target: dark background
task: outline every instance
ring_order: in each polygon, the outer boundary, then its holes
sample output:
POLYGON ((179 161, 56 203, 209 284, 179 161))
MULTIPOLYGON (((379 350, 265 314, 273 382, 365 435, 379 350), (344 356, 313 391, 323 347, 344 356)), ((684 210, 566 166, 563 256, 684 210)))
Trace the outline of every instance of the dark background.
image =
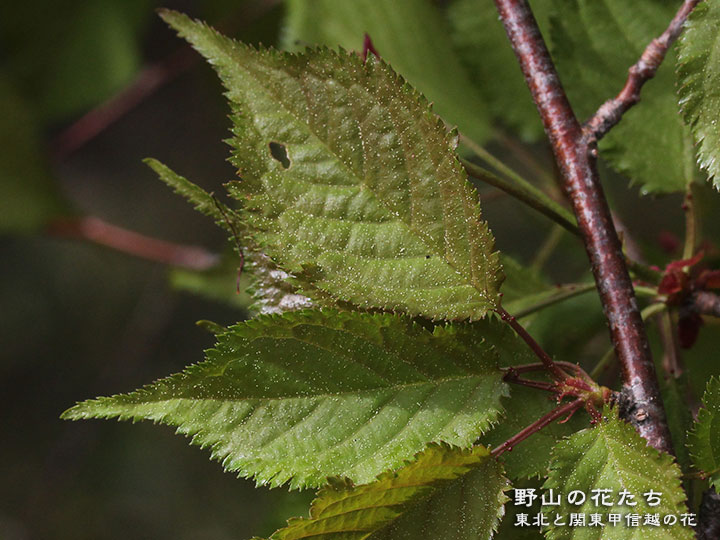
MULTIPOLYGON (((12 2, 0 8, 0 104, 7 113, 0 118, 0 199, 0 539, 240 539, 271 532, 289 516, 304 514, 311 494, 264 489, 222 471, 221 466, 168 427, 112 422, 63 422, 58 415, 79 400, 129 391, 202 359, 202 350, 212 345, 212 336, 194 324, 199 318, 229 324, 247 316, 246 310, 171 289, 168 283, 168 268, 88 243, 49 236, 34 216, 40 207, 52 207, 59 214, 89 214, 144 234, 184 244, 197 244, 217 253, 225 248, 225 234, 164 186, 140 160, 154 156, 208 190, 222 191, 221 184, 235 176, 227 158, 228 112, 215 76, 198 58, 174 77, 165 75, 161 85, 94 138, 71 152, 62 143, 63 132, 85 113, 137 80, 143 67, 163 65, 184 46, 153 13, 157 6, 173 7, 221 26, 245 41, 275 44, 281 31, 283 8, 279 1, 201 1, 98 0, 85 2, 12 2), (13 190, 13 179, 28 176, 39 186, 33 198, 13 190)), ((620 213, 652 259, 663 260, 658 238, 660 231, 682 234, 680 198, 640 199, 621 179, 609 178, 609 189, 620 213)), ((483 209, 501 248, 526 263, 550 228, 545 219, 492 190, 483 187, 483 209)), ((574 239, 564 238, 549 264, 554 280, 576 279, 586 271, 585 256, 574 239)), ((607 349, 607 337, 601 327, 592 348, 581 353, 592 356, 607 349)), ((530 149, 548 164, 545 146, 530 149)), ((567 343, 549 344, 555 353, 567 343)), ((590 301, 588 309, 597 315, 597 304, 590 301)), ((232 276, 226 286, 230 292, 235 286, 232 276)))

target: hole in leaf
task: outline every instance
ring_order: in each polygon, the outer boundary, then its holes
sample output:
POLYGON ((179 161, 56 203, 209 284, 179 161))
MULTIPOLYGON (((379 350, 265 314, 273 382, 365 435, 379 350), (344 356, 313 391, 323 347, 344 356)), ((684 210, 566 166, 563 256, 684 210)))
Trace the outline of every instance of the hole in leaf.
POLYGON ((290 162, 285 145, 275 142, 270 142, 269 145, 271 156, 276 160, 281 163, 284 169, 288 169, 291 163, 290 162))

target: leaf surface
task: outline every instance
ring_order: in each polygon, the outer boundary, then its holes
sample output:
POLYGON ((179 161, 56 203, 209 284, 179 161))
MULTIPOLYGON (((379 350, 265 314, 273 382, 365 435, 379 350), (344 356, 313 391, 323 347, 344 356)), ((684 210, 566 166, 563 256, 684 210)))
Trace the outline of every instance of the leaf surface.
POLYGON ((412 462, 397 471, 382 474, 372 483, 356 486, 348 482, 336 480, 320 491, 311 508, 309 518, 296 518, 289 520, 288 525, 271 536, 269 540, 298 540, 311 537, 318 540, 413 540, 421 538, 433 538, 451 540, 472 540, 491 537, 503 512, 507 483, 502 474, 501 466, 480 446, 465 450, 433 445, 429 447, 412 462))
MULTIPOLYGON (((581 120, 588 118, 602 103, 618 94, 625 82, 629 67, 637 61, 647 45, 664 31, 677 10, 678 3, 670 0, 635 0, 630 7, 625 0, 554 0, 555 13, 552 19, 553 54, 570 100, 581 120)), ((694 179, 696 171, 691 135, 678 112, 673 65, 677 55, 672 48, 654 78, 643 87, 640 102, 626 113, 620 123, 600 141, 601 154, 615 169, 629 177, 645 193, 667 193, 685 190, 686 185, 694 179)))
POLYGON ((679 525, 644 526, 642 517, 646 514, 675 515, 686 513, 685 498, 680 481, 681 471, 668 454, 661 454, 646 443, 630 425, 620 420, 615 409, 605 409, 603 421, 593 428, 583 430, 562 441, 554 448, 549 477, 543 488, 563 494, 560 506, 544 507, 552 523, 556 514, 563 515, 566 525, 550 528, 546 536, 551 540, 595 540, 610 538, 620 540, 686 539, 691 540, 694 536, 691 528, 679 525), (603 523, 608 523, 608 513, 618 513, 623 516, 620 524, 603 527, 567 527, 569 513, 585 513, 589 519, 589 514, 601 514, 603 523), (594 489, 609 489, 609 501, 613 506, 596 505, 592 498, 594 489), (567 494, 576 490, 587 495, 583 504, 569 504, 567 494), (621 490, 626 490, 634 496, 635 506, 619 505, 621 490), (641 515, 640 526, 627 528, 624 516, 631 513, 641 515), (652 490, 661 494, 659 505, 649 506, 644 495, 652 490))
POLYGON ((720 22, 720 3, 716 0, 706 0, 695 7, 688 20, 679 41, 678 73, 680 84, 679 90, 680 104, 685 119, 690 126, 697 144, 697 151, 699 163, 712 179, 716 188, 720 188, 720 126, 718 122, 720 114, 720 36, 717 29, 720 22))
POLYGON ((695 467, 704 473, 709 478, 710 484, 720 491, 720 379, 713 377, 708 383, 702 402, 703 406, 699 411, 693 430, 689 434, 689 446, 695 467))
POLYGON ((371 0, 338 1, 332 0, 290 0, 287 4, 286 30, 284 40, 285 49, 302 49, 311 44, 326 45, 333 48, 339 45, 347 49, 359 51, 362 47, 364 34, 368 33, 382 58, 432 102, 437 113, 450 123, 458 126, 461 131, 480 143, 486 141, 490 134, 490 123, 485 101, 454 52, 447 37, 449 30, 442 16, 431 3, 424 0, 394 0, 390 3, 371 0))
POLYGON ((355 55, 327 50, 310 51, 301 55, 254 49, 221 36, 208 27, 171 11, 162 16, 214 64, 227 89, 234 114, 233 160, 243 180, 232 185, 231 193, 243 203, 246 219, 262 250, 284 270, 296 276, 299 284, 312 283, 300 291, 323 304, 330 298, 361 307, 400 311, 436 319, 479 319, 496 306, 502 274, 492 235, 481 218, 477 194, 454 153, 457 140, 432 113, 426 101, 383 62, 371 59, 365 64, 355 55))
POLYGON ((320 486, 328 476, 344 476, 359 482, 370 482, 379 472, 397 467, 431 442, 445 442, 466 448, 497 419, 507 387, 497 366, 500 349, 493 344, 517 341, 507 327, 496 321, 484 321, 469 325, 438 327, 431 333, 406 319, 388 314, 368 314, 327 310, 287 313, 282 316, 265 316, 231 327, 227 333, 219 335, 217 347, 208 351, 206 361, 130 394, 101 398, 78 404, 63 415, 68 419, 96 418, 145 419, 176 426, 179 432, 193 437, 193 444, 211 447, 213 456, 228 470, 254 477, 258 482, 279 485, 290 480, 292 486, 320 486))

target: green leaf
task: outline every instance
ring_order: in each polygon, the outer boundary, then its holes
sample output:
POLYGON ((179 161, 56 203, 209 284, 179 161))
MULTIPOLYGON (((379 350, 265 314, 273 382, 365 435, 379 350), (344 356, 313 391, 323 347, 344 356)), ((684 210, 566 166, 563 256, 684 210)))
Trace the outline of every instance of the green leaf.
POLYGON ((0 233, 38 233, 51 219, 67 212, 66 205, 58 191, 45 160, 36 119, 29 105, 4 78, 0 78, 0 149, 0 229, 0 233))
POLYGON ((437 113, 447 121, 458 126, 461 132, 481 143, 489 139, 490 127, 486 103, 478 90, 471 82, 447 38, 449 31, 441 15, 428 0, 395 0, 388 2, 369 0, 338 1, 334 0, 290 0, 287 4, 286 30, 284 40, 285 48, 303 49, 310 44, 319 44, 331 47, 341 46, 347 49, 359 51, 362 47, 364 33, 368 33, 383 59, 432 102, 437 113))
POLYGON ((508 486, 502 475, 501 467, 482 446, 464 450, 434 445, 429 447, 412 462, 396 472, 385 472, 375 482, 354 487, 350 482, 336 480, 320 491, 310 510, 310 517, 289 519, 288 526, 271 535, 270 540, 298 540, 311 537, 320 540, 415 540, 421 538, 453 540, 472 540, 491 537, 503 512, 503 505, 507 499, 504 493, 508 486))
POLYGON ((479 319, 496 306, 502 274, 492 235, 481 217, 476 193, 454 153, 458 137, 448 133, 424 100, 383 62, 370 59, 366 64, 355 55, 318 49, 301 55, 254 49, 221 36, 208 27, 174 12, 164 12, 163 17, 211 61, 224 81, 234 113, 233 163, 238 166, 243 181, 232 186, 231 193, 243 202, 247 219, 262 250, 286 271, 311 284, 317 290, 302 289, 302 293, 321 301, 329 297, 366 308, 394 310, 436 319, 479 319))
POLYGON ((706 0, 695 8, 688 19, 684 32, 680 38, 678 64, 680 106, 686 121, 690 126, 696 141, 699 164, 707 172, 717 188, 720 188, 720 128, 718 121, 720 114, 720 67, 717 60, 720 49, 720 35, 717 30, 720 19, 720 3, 716 0, 706 0))
POLYGON ((701 471, 709 478, 710 484, 720 491, 720 379, 713 377, 708 383, 703 399, 703 407, 699 410, 697 419, 693 428, 689 435, 689 446, 695 467, 701 471))
POLYGON ((229 228, 222 212, 226 212, 229 219, 232 215, 232 211, 222 204, 215 198, 200 187, 181 176, 159 161, 152 158, 146 158, 143 162, 153 170, 164 183, 170 187, 173 191, 187 200, 192 204, 194 208, 205 215, 213 218, 224 228, 229 228))
MULTIPOLYGON (((647 45, 664 31, 678 8, 677 2, 668 0, 635 0, 630 9, 626 0, 553 0, 556 13, 552 20, 553 54, 570 100, 578 115, 587 118, 605 101, 617 95, 624 85, 629 67, 637 61, 647 45)), ((696 170, 691 134, 678 113, 673 67, 676 53, 671 50, 654 78, 643 87, 640 103, 627 112, 620 123, 599 143, 602 154, 616 170, 625 174, 645 193, 664 193, 682 191, 695 178, 696 170)))
MULTIPOLYGON (((511 503, 505 505, 505 513, 497 532, 492 538, 494 540, 544 540, 544 536, 538 527, 520 527, 516 525, 519 513, 529 514, 527 507, 511 503)), ((539 493, 542 488, 542 482, 537 479, 530 479, 514 481, 510 480, 514 489, 534 489, 539 493)))
POLYGON ((589 540, 610 538, 626 540, 669 539, 694 539, 692 528, 679 525, 655 527, 641 524, 637 527, 626 527, 625 514, 657 514, 661 515, 686 513, 685 495, 681 487, 679 468, 670 455, 660 453, 647 445, 631 426, 618 418, 616 409, 605 409, 603 421, 596 426, 579 432, 560 442, 554 450, 550 474, 543 488, 563 494, 560 506, 544 507, 552 523, 556 513, 565 517, 566 526, 551 528, 547 531, 547 538, 554 540, 578 539, 589 540), (568 527, 567 522, 570 513, 597 514, 601 514, 603 523, 608 523, 607 513, 618 513, 624 516, 618 525, 604 527, 568 527), (614 506, 596 505, 591 496, 595 489, 611 489, 609 500, 614 506), (584 504, 570 505, 566 496, 576 490, 583 492, 587 496, 584 504), (621 490, 627 490, 634 496, 635 506, 619 505, 621 490), (650 506, 644 494, 651 490, 661 493, 659 505, 650 506))
MULTIPOLYGON (((530 141, 538 140, 544 133, 540 118, 502 23, 499 19, 493 0, 457 0, 449 6, 448 15, 452 30, 452 39, 460 59, 467 68, 468 72, 481 93, 496 122, 502 122, 517 132, 522 139, 530 141)), ((536 16, 544 14, 550 2, 546 1, 533 2, 533 11, 536 16)))
POLYGON ((676 453, 677 461, 684 473, 689 472, 691 462, 687 444, 688 433, 693 423, 693 412, 687 405, 687 397, 690 392, 687 375, 683 374, 680 378, 670 377, 666 380, 661 382, 661 392, 673 443, 676 453))
POLYGON ((493 342, 518 341, 506 326, 494 320, 467 325, 436 327, 433 334, 404 318, 388 314, 369 314, 328 310, 288 313, 281 316, 262 316, 231 328, 219 337, 217 347, 208 351, 206 361, 133 393, 83 402, 63 414, 66 419, 98 418, 147 419, 176 426, 179 432, 193 437, 193 443, 212 448, 213 457, 221 461, 226 469, 254 479, 277 486, 290 480, 292 487, 321 485, 327 476, 344 476, 359 482, 369 482, 380 472, 397 467, 431 442, 445 442, 467 448, 497 419, 507 387, 496 363, 505 350, 493 346, 493 342))
POLYGON ((236 295, 237 268, 240 263, 239 256, 223 257, 219 266, 203 272, 180 269, 173 270, 170 281, 174 287, 228 303, 238 307, 249 308, 260 313, 278 313, 312 307, 310 299, 297 293, 297 287, 288 281, 290 277, 287 273, 277 267, 268 256, 261 252, 253 240, 247 233, 247 228, 237 214, 201 188, 154 159, 146 159, 145 163, 153 169, 163 181, 177 193, 187 199, 198 211, 212 218, 222 227, 238 237, 230 240, 242 242, 245 262, 239 290, 248 289, 255 301, 253 305, 246 294, 236 295), (252 276, 252 280, 247 279, 248 274, 252 276))

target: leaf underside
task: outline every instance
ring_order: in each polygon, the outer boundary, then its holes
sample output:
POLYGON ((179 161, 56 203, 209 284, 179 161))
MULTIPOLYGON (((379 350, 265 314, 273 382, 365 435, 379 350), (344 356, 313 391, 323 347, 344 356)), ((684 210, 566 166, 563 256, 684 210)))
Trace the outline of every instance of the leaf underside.
MULTIPOLYGON (((569 97, 579 117, 587 118, 605 101, 615 96, 622 88, 628 75, 628 68, 637 61, 647 45, 664 31, 677 10, 677 2, 669 0, 635 0, 629 10, 626 0, 553 0, 556 9, 552 24, 553 54, 569 97)), ((677 54, 672 48, 654 78, 643 87, 641 101, 627 112, 619 124, 599 142, 602 154, 616 170, 626 175, 645 193, 682 192, 695 177, 696 170, 691 133, 680 116, 675 93, 675 77, 672 66, 677 54)))
POLYGON ((716 490, 720 492, 720 379, 712 378, 708 383, 703 399, 703 407, 699 410, 697 419, 693 428, 689 435, 689 440, 688 444, 695 467, 704 473, 716 490))
POLYGON ((720 188, 720 115, 720 35, 717 28, 720 23, 720 3, 716 0, 707 0, 698 5, 692 12, 680 37, 678 65, 680 107, 685 119, 691 127, 696 142, 699 164, 711 177, 716 188, 720 188))
POLYGON ((502 475, 502 468, 483 446, 465 450, 433 445, 399 471, 385 473, 372 483, 356 486, 347 481, 335 480, 327 487, 321 490, 312 505, 309 518, 296 518, 289 520, 288 525, 271 536, 269 540, 298 540, 311 537, 318 540, 415 540, 421 538, 453 540, 472 540, 491 537, 504 511, 502 506, 507 499, 504 493, 508 486, 502 475))
POLYGON ((605 408, 603 421, 593 428, 583 430, 562 441, 555 447, 549 476, 543 488, 552 488, 563 496, 560 506, 544 507, 552 524, 555 514, 564 515, 566 523, 570 513, 598 514, 602 514, 603 524, 608 522, 607 513, 620 513, 624 517, 618 525, 603 527, 556 527, 548 530, 546 536, 551 540, 585 540, 616 539, 621 540, 684 539, 691 540, 694 536, 691 528, 679 525, 658 527, 642 524, 636 527, 627 527, 624 515, 630 513, 642 515, 649 514, 679 514, 687 512, 684 493, 680 482, 681 471, 670 455, 660 453, 647 445, 631 426, 618 418, 616 409, 605 408), (591 497, 594 489, 610 489, 614 506, 595 505, 591 497), (574 490, 579 490, 588 496, 583 504, 575 505, 568 504, 567 495, 574 490), (621 490, 627 490, 635 496, 636 506, 617 505, 621 490), (660 505, 649 507, 643 494, 651 490, 661 493, 660 505))
POLYGON ((372 481, 380 472, 397 467, 431 442, 443 442, 467 448, 497 419, 507 387, 497 366, 501 349, 493 344, 516 340, 504 325, 494 320, 465 325, 438 327, 432 333, 403 318, 388 314, 369 314, 323 310, 264 316, 235 326, 219 336, 217 347, 208 351, 206 361, 132 393, 82 402, 62 415, 68 419, 101 418, 144 419, 176 426, 178 432, 192 437, 192 443, 211 448, 212 454, 226 469, 274 486, 289 482, 292 487, 321 486, 327 476, 343 476, 358 482, 372 481))
POLYGON ((259 51, 219 35, 210 28, 171 11, 162 16, 211 61, 224 83, 233 111, 233 160, 243 181, 232 184, 229 192, 242 202, 246 220, 259 247, 285 271, 293 275, 301 292, 323 306, 340 300, 362 308, 376 308, 447 320, 478 319, 497 306, 502 272, 492 235, 481 218, 477 195, 454 153, 457 139, 431 111, 426 101, 381 61, 370 59, 365 64, 357 55, 320 49, 297 55, 268 50, 259 51))

